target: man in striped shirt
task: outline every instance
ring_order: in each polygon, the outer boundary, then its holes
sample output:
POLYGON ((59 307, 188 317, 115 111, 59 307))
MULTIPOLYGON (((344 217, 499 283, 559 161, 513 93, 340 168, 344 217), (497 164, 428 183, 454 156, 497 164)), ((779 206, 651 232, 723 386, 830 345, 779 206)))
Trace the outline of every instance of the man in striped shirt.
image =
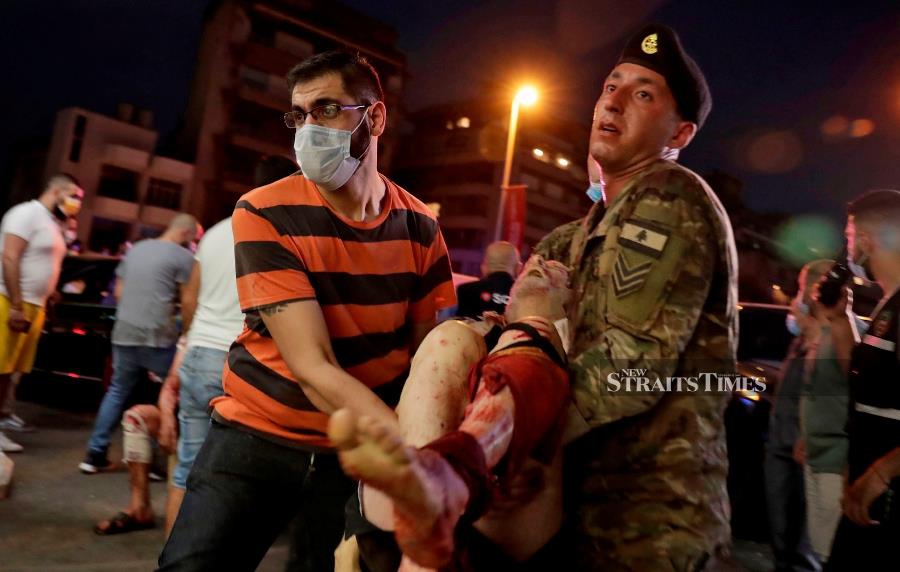
POLYGON ((225 395, 213 401, 212 427, 194 465, 181 511, 160 560, 160 570, 253 570, 292 516, 301 510, 309 524, 310 551, 307 560, 315 571, 333 569, 332 552, 339 542, 343 526, 343 505, 355 487, 342 473, 325 430, 329 414, 344 407, 397 426, 394 410, 414 349, 435 323, 437 311, 455 303, 448 253, 435 218, 424 204, 377 172, 377 143, 385 128, 386 110, 377 73, 362 57, 340 52, 328 52, 303 61, 288 74, 293 110, 285 115, 286 125, 295 128, 295 150, 303 175, 291 176, 246 194, 237 204, 233 219, 238 292, 246 326, 230 350, 223 375, 225 395))

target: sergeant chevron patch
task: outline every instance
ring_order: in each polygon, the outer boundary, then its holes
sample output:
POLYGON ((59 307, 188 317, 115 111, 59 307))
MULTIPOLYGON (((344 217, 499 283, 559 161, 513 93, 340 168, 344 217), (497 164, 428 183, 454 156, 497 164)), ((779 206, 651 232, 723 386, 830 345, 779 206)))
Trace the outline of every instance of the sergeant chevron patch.
POLYGON ((647 261, 630 266, 624 255, 620 252, 617 257, 614 267, 613 278, 613 289, 615 296, 620 298, 637 291, 642 287, 653 263, 652 261, 647 261))

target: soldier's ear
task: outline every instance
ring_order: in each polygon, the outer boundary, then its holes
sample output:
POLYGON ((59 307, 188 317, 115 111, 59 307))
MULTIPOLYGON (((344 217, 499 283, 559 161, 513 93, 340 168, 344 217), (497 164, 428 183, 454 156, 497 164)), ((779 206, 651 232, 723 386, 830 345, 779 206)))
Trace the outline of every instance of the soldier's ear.
POLYGON ((679 120, 677 124, 676 129, 667 147, 671 149, 679 150, 685 147, 690 143, 697 131, 697 124, 687 121, 683 121, 679 120))

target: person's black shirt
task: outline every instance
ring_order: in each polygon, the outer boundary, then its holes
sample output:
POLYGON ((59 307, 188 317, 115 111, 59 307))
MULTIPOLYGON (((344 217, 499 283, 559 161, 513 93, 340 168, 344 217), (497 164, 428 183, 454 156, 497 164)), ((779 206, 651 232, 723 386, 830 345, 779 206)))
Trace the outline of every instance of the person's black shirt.
POLYGON ((493 311, 503 314, 509 299, 509 293, 514 280, 510 274, 501 271, 492 273, 480 280, 460 285, 457 289, 458 307, 456 315, 459 317, 480 318, 484 311, 493 311))
POLYGON ((851 409, 848 421, 849 445, 849 477, 851 482, 863 474, 873 462, 900 445, 900 419, 896 418, 900 410, 900 362, 898 358, 897 345, 900 340, 900 292, 897 292, 875 312, 868 331, 853 351, 850 366, 849 378, 851 409))

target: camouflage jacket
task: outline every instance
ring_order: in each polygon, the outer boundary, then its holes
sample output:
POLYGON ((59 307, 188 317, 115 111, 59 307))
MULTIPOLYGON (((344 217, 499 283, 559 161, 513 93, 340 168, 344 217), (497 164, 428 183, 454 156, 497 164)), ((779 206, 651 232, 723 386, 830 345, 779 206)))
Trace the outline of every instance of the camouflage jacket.
POLYGON ((621 569, 700 569, 725 552, 730 541, 729 508, 726 487, 727 463, 723 416, 728 393, 702 392, 682 392, 660 391, 658 386, 627 392, 626 377, 654 380, 678 376, 695 378, 702 373, 734 373, 737 342, 737 258, 731 226, 721 204, 700 176, 672 162, 660 160, 638 175, 607 207, 598 202, 585 218, 559 227, 542 240, 535 252, 570 265, 575 302, 569 312, 569 356, 580 437, 568 446, 566 463, 573 482, 568 486, 579 531, 580 569, 614 570, 621 569))

